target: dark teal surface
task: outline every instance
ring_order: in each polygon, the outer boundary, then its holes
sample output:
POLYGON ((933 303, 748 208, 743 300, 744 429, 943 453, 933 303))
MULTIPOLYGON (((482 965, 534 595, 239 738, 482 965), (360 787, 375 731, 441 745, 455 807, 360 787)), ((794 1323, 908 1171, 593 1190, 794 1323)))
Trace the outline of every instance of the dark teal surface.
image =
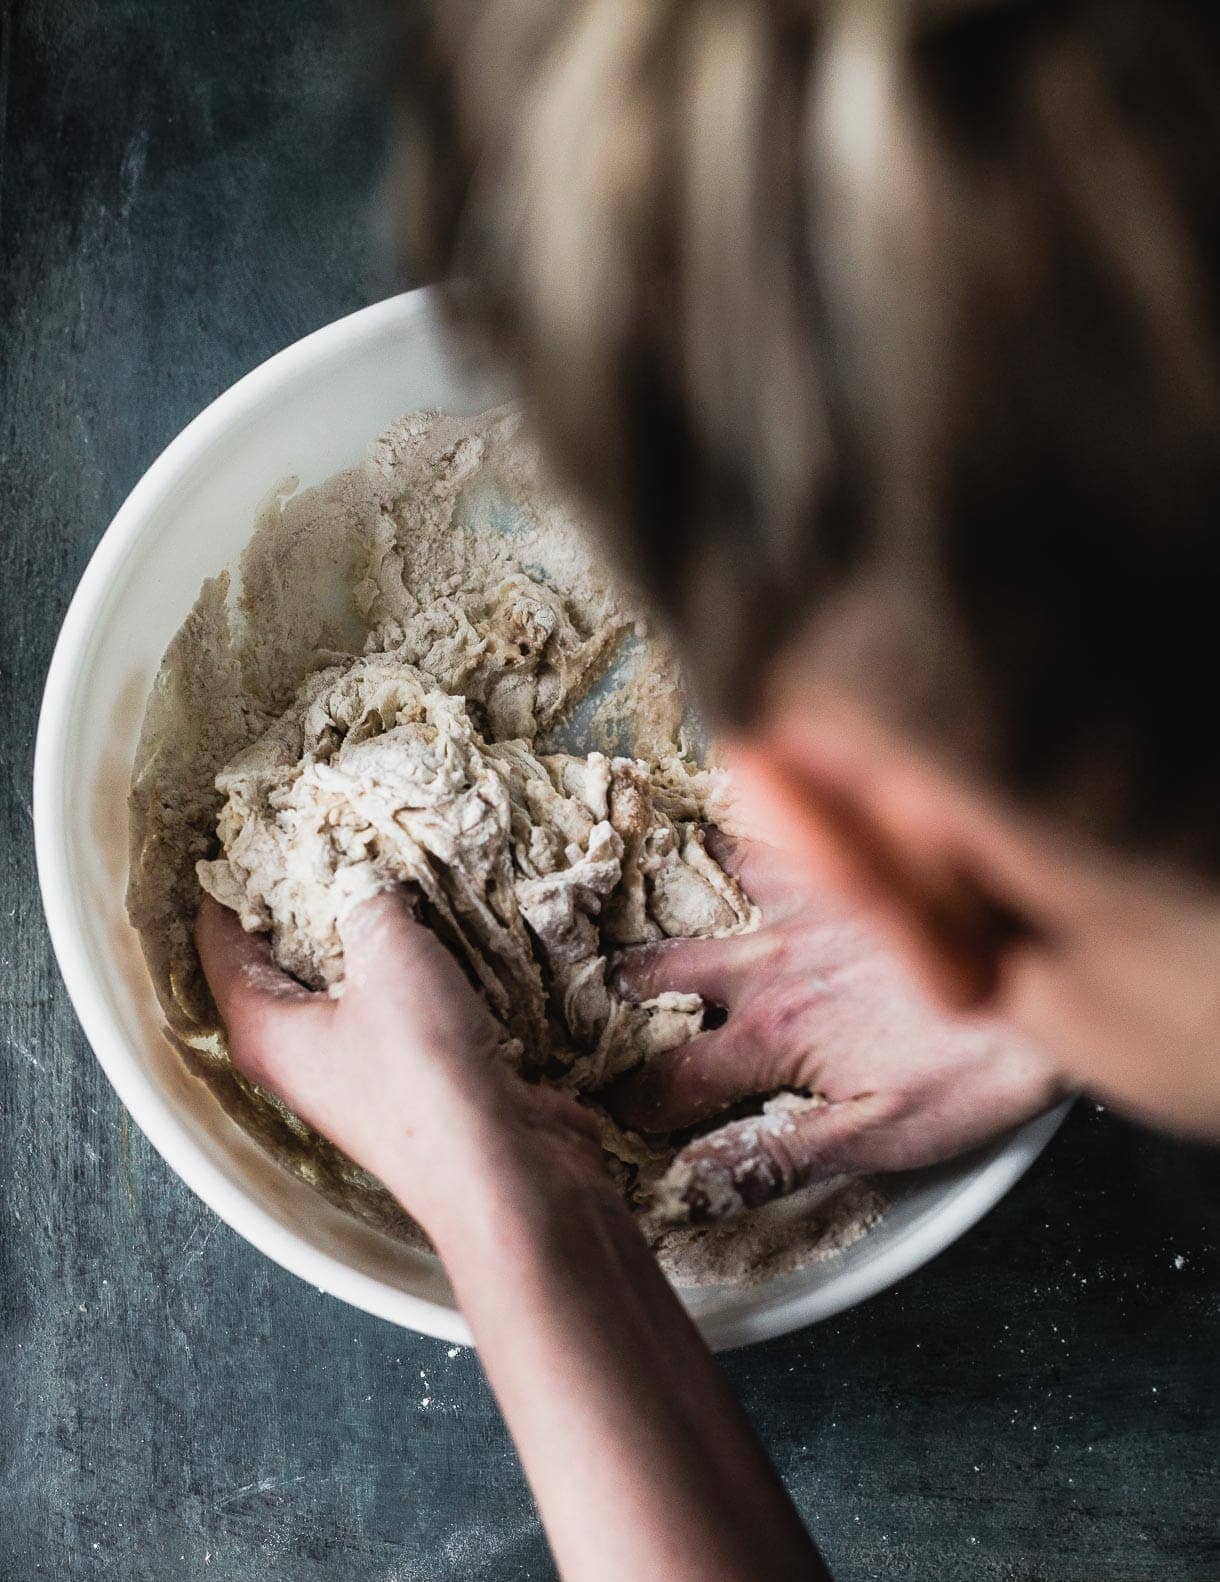
MULTIPOLYGON (((30 772, 37 703, 56 630, 85 561, 120 500, 160 449, 206 402, 270 352, 392 288, 375 243, 381 122, 375 93, 379 51, 361 9, 332 0, 29 0, 5 8, 0 77, 0 698, 6 750, 0 762, 0 1578, 111 1576, 129 1582, 511 1582, 553 1575, 515 1458, 473 1357, 367 1319, 271 1266, 198 1203, 128 1124, 80 1033, 45 940, 31 859, 30 772)), ((1087 1105, 1079 1107, 1042 1161, 981 1227, 901 1287, 834 1322, 726 1359, 726 1367, 840 1579, 1202 1582, 1218 1575, 1216 1157, 1154 1141, 1087 1105)))

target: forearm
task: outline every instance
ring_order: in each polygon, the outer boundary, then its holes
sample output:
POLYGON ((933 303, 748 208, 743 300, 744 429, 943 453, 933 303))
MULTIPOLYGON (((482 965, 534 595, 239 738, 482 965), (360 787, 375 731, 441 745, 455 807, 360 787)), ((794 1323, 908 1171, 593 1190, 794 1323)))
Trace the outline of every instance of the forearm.
POLYGON ((562 1573, 569 1582, 659 1576, 682 1582, 825 1577, 815 1549, 722 1375, 612 1189, 548 1163, 545 1181, 537 1173, 498 1179, 467 1195, 461 1210, 435 1231, 438 1246, 474 1333, 482 1361, 517 1446, 562 1573))
POLYGON ((344 941, 347 971, 342 996, 311 995, 276 968, 265 941, 247 936, 234 915, 213 904, 202 908, 198 933, 201 957, 228 1030, 234 1063, 380 1177, 430 1233, 449 1269, 536 1496, 559 1563, 569 1582, 653 1578, 714 1582, 825 1576, 806 1535, 742 1414, 605 1178, 595 1125, 572 1100, 520 1083, 498 1055, 496 1026, 439 941, 418 925, 403 894, 391 891, 350 914, 344 941))

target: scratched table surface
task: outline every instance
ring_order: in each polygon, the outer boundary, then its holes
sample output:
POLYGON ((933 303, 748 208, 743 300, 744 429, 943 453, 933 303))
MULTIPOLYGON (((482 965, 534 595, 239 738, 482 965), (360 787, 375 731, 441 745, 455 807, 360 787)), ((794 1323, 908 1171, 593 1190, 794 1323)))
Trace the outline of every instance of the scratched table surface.
MULTIPOLYGON (((0 1578, 112 1575, 134 1582, 301 1582, 551 1578, 537 1517, 474 1356, 368 1318, 272 1266, 197 1202, 127 1121, 78 1028, 43 930, 31 849, 30 780, 36 710, 55 635, 73 587, 110 516, 153 457, 205 403, 270 352, 393 288, 378 251, 377 187, 384 136, 375 40, 362 9, 333 0, 22 0, 5 11, 0 70, 0 416, 3 717, 0 955, 3 1129, 0 1135, 0 1578)), ((1097 1582, 1101 1578, 1213 1579, 1217 1574, 1217 1156, 1154 1139, 1083 1103, 1043 1159, 986 1221, 927 1269, 839 1320, 725 1358, 725 1367, 839 1577, 1097 1582)))

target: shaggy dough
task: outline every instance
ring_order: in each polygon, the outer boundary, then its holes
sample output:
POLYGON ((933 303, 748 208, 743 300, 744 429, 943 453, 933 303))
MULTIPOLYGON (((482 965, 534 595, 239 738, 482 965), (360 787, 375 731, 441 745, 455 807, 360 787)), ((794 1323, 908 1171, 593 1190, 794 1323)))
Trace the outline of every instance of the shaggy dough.
MULTIPOLYGON (((642 1208, 675 1150, 619 1129, 596 1105, 596 1088, 616 1072, 696 1032, 703 1009, 695 996, 667 995, 638 1008, 621 1003, 606 982, 606 950, 662 936, 722 933, 752 925, 752 907, 705 851, 702 827, 726 817, 719 776, 703 768, 673 654, 608 570, 542 468, 517 414, 503 410, 472 417, 413 412, 373 444, 362 463, 306 491, 289 478, 266 500, 241 561, 207 583, 167 650, 148 703, 132 784, 132 859, 128 903, 174 1043, 239 1126, 334 1204, 395 1235, 418 1242, 418 1231, 382 1186, 228 1062, 225 1033, 201 973, 192 934, 202 884, 272 938, 282 964, 318 988, 342 975, 338 927, 344 908, 389 882, 408 882, 426 919, 465 962, 503 1025, 505 1052, 529 1078, 564 1084, 598 1112, 609 1164, 624 1193, 642 1208)), ((819 1256, 861 1233, 879 1209, 875 1192, 864 1186, 805 1194, 720 1226, 644 1227, 664 1266, 682 1283, 759 1279, 819 1256)))
MULTIPOLYGON (((391 884, 405 882, 422 903, 422 915, 462 957, 505 1032, 505 1051, 524 1073, 588 1093, 648 1056, 682 1043, 699 1029, 703 1004, 697 995, 669 993, 636 1005, 615 996, 606 980, 606 951, 675 936, 722 935, 754 926, 758 916, 739 886, 707 852, 700 823, 705 776, 676 758, 663 768, 622 757, 535 754, 523 738, 487 741, 475 727, 467 698, 447 694, 396 651, 328 668, 307 680, 288 712, 217 777, 226 800, 217 825, 224 856, 197 864, 201 886, 239 914, 247 930, 270 931, 279 964, 315 989, 335 985, 343 974, 340 926, 348 909, 391 884)), ((491 607, 529 624, 533 596, 523 578, 491 607)), ((489 711, 516 722, 520 692, 496 682, 489 711)), ((516 648, 502 627, 492 626, 492 649, 516 648)))

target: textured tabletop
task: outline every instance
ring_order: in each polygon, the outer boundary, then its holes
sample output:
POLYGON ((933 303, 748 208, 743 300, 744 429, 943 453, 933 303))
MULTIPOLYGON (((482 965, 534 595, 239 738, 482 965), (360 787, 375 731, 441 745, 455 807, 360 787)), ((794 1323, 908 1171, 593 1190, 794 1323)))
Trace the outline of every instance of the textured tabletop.
MULTIPOLYGON (((205 403, 267 354, 394 286, 377 254, 376 193, 382 130, 363 7, 334 0, 20 0, 0 6, 0 635, 0 682, 7 747, 0 776, 0 1098, 0 1579, 109 1575, 133 1582, 515 1581, 554 1574, 515 1459, 473 1356, 373 1321, 273 1267, 197 1202, 128 1123, 77 1026, 45 938, 33 868, 30 775, 37 704, 54 637, 78 575, 116 506, 158 451, 205 403)), ((836 1321, 724 1359, 726 1368, 841 1581, 1213 1579, 1220 1571, 1217 1531, 1217 1156, 1151 1139, 1085 1102, 1032 1172, 981 1226, 916 1277, 836 1321)))

